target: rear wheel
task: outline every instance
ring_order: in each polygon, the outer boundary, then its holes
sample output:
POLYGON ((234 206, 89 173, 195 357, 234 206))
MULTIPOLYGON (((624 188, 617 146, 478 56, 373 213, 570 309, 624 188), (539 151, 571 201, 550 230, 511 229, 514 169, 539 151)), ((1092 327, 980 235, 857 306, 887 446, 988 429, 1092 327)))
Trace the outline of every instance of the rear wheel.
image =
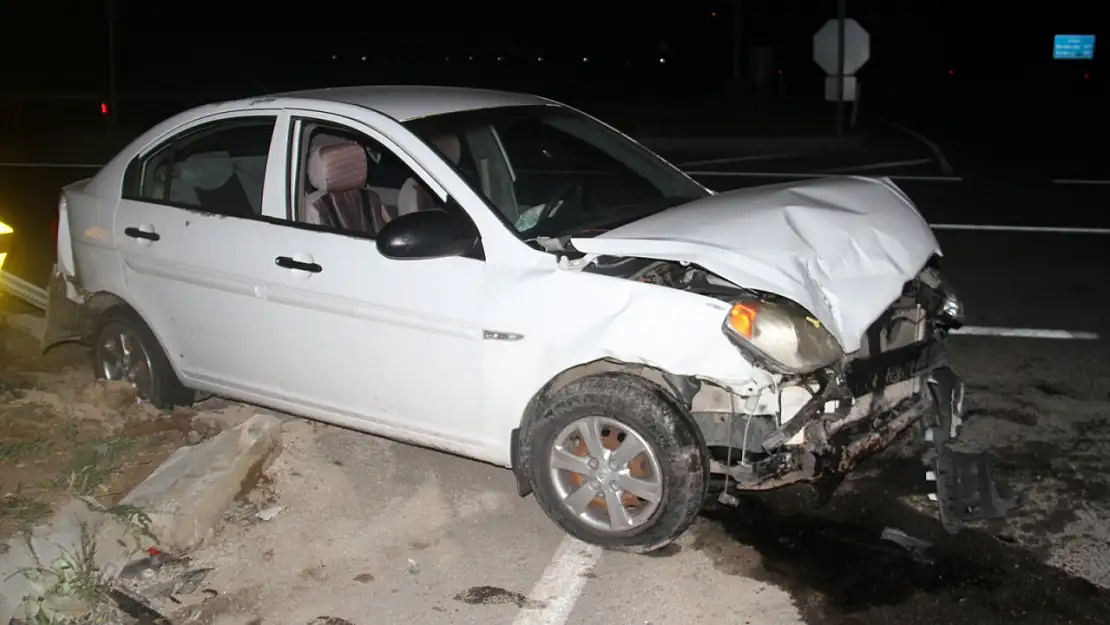
POLYGON ((134 387, 139 398, 162 410, 168 410, 177 405, 185 405, 191 403, 194 394, 181 384, 156 337, 143 320, 135 313, 127 308, 118 307, 107 310, 102 316, 94 337, 92 354, 94 374, 97 378, 126 382, 134 387))
POLYGON ((653 551, 669 544, 690 526, 702 506, 708 482, 708 457, 692 424, 671 396, 660 388, 638 376, 621 373, 609 373, 575 380, 555 393, 530 426, 526 444, 530 477, 537 501, 549 517, 575 538, 610 549, 640 552, 653 551))

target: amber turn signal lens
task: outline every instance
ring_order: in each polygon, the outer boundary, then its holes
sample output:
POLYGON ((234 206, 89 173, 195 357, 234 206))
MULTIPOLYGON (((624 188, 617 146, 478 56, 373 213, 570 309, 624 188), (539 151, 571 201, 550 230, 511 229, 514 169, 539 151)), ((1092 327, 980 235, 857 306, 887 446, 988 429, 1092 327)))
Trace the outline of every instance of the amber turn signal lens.
POLYGON ((752 338, 753 328, 757 313, 757 309, 750 304, 744 304, 738 303, 733 305, 729 313, 728 320, 729 326, 740 335, 748 339, 752 338))

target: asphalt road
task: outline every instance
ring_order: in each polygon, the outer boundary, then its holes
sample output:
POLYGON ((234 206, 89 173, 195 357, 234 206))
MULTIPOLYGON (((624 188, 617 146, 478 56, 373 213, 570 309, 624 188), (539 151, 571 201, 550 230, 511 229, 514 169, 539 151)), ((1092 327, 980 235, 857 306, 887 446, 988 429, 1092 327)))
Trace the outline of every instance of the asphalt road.
MULTIPOLYGON (((1110 364, 1106 340, 1019 339, 969 336, 953 338, 953 362, 968 381, 972 439, 997 453, 1000 473, 1028 502, 1008 519, 951 536, 944 534, 921 494, 927 490, 918 465, 883 459, 843 488, 829 509, 813 510, 800 490, 745 501, 739 510, 706 514, 678 545, 652 558, 574 549, 529 499, 516 499, 508 471, 329 427, 312 437, 311 446, 289 456, 288 514, 256 529, 278 555, 266 569, 281 580, 316 580, 306 585, 277 583, 250 602, 250 610, 296 625, 325 614, 356 624, 406 622, 483 623, 748 623, 752 624, 1103 623, 1110 606, 1110 470, 1110 364), (886 526, 935 542, 927 564, 878 536, 886 526)), ((1082 331, 1110 337, 1110 291, 1103 276, 1110 260, 1106 234, 938 230, 949 273, 966 303, 970 325, 1082 331)), ((695 164, 687 168, 721 173, 700 177, 717 190, 785 180, 744 174, 752 171, 804 174, 882 162, 930 158, 931 162, 858 171, 909 177, 896 179, 933 224, 1107 227, 1107 186, 1053 183, 1058 169, 1007 179, 981 169, 962 169, 962 151, 952 151, 952 172, 943 172, 927 146, 824 155, 695 164)), ((0 217, 21 233, 46 231, 59 185, 89 174, 78 169, 0 169, 0 217)), ((48 242, 17 236, 7 269, 35 281, 49 266, 48 242)), ((226 571, 212 580, 231 588, 255 563, 245 546, 242 552, 207 554, 226 571)), ((672 154, 679 163, 755 156, 736 152, 672 154)))

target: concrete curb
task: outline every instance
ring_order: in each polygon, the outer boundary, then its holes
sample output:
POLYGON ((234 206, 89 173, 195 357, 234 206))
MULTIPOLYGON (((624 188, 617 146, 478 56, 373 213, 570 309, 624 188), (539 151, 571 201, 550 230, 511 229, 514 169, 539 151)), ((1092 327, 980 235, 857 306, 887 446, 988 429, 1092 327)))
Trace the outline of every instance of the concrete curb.
POLYGON ((218 529, 224 512, 236 498, 247 491, 281 452, 281 421, 272 415, 258 414, 241 425, 194 446, 181 448, 167 459, 156 471, 124 498, 116 509, 107 510, 91 499, 76 499, 56 510, 47 521, 0 544, 0 624, 24 615, 23 602, 36 591, 24 572, 34 568, 49 568, 59 559, 79 553, 84 543, 96 545, 96 566, 110 580, 114 580, 126 564, 142 555, 144 549, 153 546, 173 555, 180 555, 196 549, 218 529), (151 520, 146 530, 158 539, 153 540, 127 511, 140 510, 151 520))

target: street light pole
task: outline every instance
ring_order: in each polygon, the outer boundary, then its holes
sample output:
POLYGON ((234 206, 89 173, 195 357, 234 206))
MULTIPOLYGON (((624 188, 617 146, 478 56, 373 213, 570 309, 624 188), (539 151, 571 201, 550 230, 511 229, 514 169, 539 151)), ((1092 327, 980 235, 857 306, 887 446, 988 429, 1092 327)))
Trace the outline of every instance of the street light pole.
POLYGON ((843 136, 844 130, 845 84, 845 72, 846 40, 847 0, 838 0, 837 9, 838 22, 837 27, 838 36, 837 41, 837 95, 835 128, 837 137, 843 136))
POLYGON ((733 33, 732 41, 733 45, 733 81, 739 87, 743 74, 743 0, 734 0, 732 29, 733 33))
POLYGON ((109 88, 108 109, 107 113, 109 129, 113 131, 117 112, 116 73, 115 19, 115 0, 107 0, 108 20, 109 74, 109 88))

